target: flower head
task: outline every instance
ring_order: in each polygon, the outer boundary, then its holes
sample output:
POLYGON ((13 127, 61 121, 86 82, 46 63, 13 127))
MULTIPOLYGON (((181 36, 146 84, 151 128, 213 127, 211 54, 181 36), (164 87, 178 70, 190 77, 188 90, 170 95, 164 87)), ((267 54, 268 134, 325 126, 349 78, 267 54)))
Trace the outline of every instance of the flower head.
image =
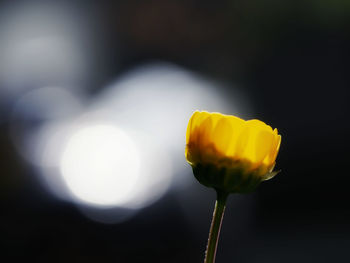
POLYGON ((273 129, 268 125, 261 121, 255 119, 246 121, 237 117, 218 113, 212 113, 195 111, 192 116, 187 127, 185 156, 187 160, 191 165, 193 169, 195 177, 204 185, 228 192, 248 192, 253 190, 260 182, 271 178, 276 174, 273 170, 280 145, 281 137, 278 133, 277 129, 273 129))

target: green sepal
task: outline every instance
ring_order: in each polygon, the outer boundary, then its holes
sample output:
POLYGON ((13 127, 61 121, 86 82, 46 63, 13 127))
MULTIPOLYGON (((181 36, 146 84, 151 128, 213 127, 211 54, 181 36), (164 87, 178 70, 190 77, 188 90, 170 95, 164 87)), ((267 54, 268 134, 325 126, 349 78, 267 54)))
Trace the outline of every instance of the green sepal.
POLYGON ((196 179, 202 184, 208 187, 214 188, 214 189, 228 193, 248 193, 254 191, 259 184, 263 181, 273 177, 273 176, 279 172, 273 172, 269 173, 267 177, 263 177, 257 172, 251 172, 247 173, 245 167, 227 167, 223 166, 219 167, 213 164, 197 164, 192 166, 193 172, 196 179))
POLYGON ((277 174, 281 172, 281 170, 276 170, 278 171, 274 171, 267 173, 264 177, 263 175, 263 180, 261 181, 265 181, 271 179, 277 175, 277 174))

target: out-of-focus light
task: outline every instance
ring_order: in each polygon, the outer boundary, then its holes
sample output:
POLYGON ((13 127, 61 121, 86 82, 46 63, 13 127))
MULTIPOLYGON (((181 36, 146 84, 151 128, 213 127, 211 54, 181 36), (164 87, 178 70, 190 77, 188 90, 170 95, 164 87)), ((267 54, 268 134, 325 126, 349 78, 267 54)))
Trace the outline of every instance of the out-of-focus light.
MULTIPOLYGON (((102 222, 104 213, 109 221, 118 221, 126 215, 120 215, 120 211, 128 211, 128 215, 133 214, 129 210, 136 210, 147 206, 158 200, 169 188, 171 182, 172 168, 171 161, 168 154, 149 136, 140 132, 125 130, 125 132, 137 147, 140 174, 137 179, 133 184, 129 193, 115 202, 109 204, 115 208, 107 211, 99 209, 101 204, 96 202, 91 202, 90 191, 92 196, 97 195, 99 190, 92 180, 101 180, 101 184, 106 183, 108 187, 114 187, 109 180, 118 180, 119 176, 125 175, 128 179, 128 172, 120 174, 123 166, 119 167, 119 162, 112 162, 110 166, 110 178, 106 181, 106 176, 103 176, 104 170, 103 162, 110 160, 110 152, 117 151, 122 148, 113 149, 117 144, 107 142, 112 138, 102 134, 96 133, 95 141, 88 141, 83 145, 89 149, 85 153, 84 148, 78 147, 75 139, 78 133, 88 128, 111 126, 115 127, 117 123, 103 119, 103 112, 99 112, 96 117, 96 113, 89 113, 77 119, 64 122, 56 121, 42 126, 31 148, 31 157, 38 169, 41 176, 42 181, 55 196, 63 200, 72 201, 72 193, 73 199, 80 207, 82 201, 90 205, 88 206, 82 206, 82 211, 88 216, 91 210, 92 219, 100 218, 97 220, 102 222), (77 198, 78 194, 75 192, 80 190, 73 189, 66 181, 71 180, 69 176, 62 176, 63 162, 63 158, 71 158, 81 162, 85 162, 85 165, 77 168, 91 170, 92 163, 86 161, 90 157, 86 154, 90 154, 92 159, 96 153, 101 161, 101 167, 95 167, 96 174, 90 177, 83 171, 71 171, 75 176, 79 176, 78 180, 90 179, 90 188, 86 188, 88 197, 77 198), (67 157, 67 151, 73 151, 70 156, 67 157), (103 148, 103 142, 109 146, 103 148), (98 151, 93 150, 91 147, 96 147, 98 151), (78 152, 83 149, 83 155, 78 152), (96 209, 92 208, 94 205, 96 209)), ((124 184, 124 180, 119 180, 120 188, 124 184)), ((84 137, 79 140, 91 139, 84 137)), ((102 128, 101 133, 105 132, 102 128)), ((130 182, 126 180, 127 185, 130 182)))
POLYGON ((123 203, 133 194, 132 190, 139 177, 140 159, 137 147, 127 134, 113 125, 97 124, 97 125, 82 127, 75 132, 69 140, 66 146, 62 156, 60 169, 64 179, 71 192, 81 201, 97 205, 106 206, 116 206, 123 203))
POLYGON ((88 218, 96 222, 107 224, 113 224, 120 223, 126 221, 136 214, 137 210, 133 209, 129 209, 121 207, 108 207, 110 208, 103 207, 79 205, 78 208, 81 213, 88 218))
POLYGON ((2 61, 4 69, 2 76, 5 83, 8 88, 24 88, 31 84, 69 83, 74 83, 77 76, 82 76, 83 70, 84 62, 79 49, 73 42, 66 37, 50 36, 43 36, 25 39, 8 47, 2 61))
POLYGON ((38 129, 37 134, 32 136, 33 137, 32 142, 27 150, 27 159, 30 159, 36 169, 42 184, 56 197, 62 200, 68 201, 72 201, 71 194, 59 170, 60 160, 65 146, 71 135, 71 123, 68 121, 59 121, 55 120, 44 124, 38 129))
POLYGON ((84 96, 83 94, 79 94, 79 97, 75 94, 70 89, 61 87, 51 86, 39 88, 26 92, 20 96, 18 100, 14 103, 13 112, 13 117, 15 118, 20 117, 21 119, 25 119, 29 121, 43 121, 47 120, 69 118, 74 115, 80 112, 82 108, 82 100, 84 96))
POLYGON ((57 197, 64 200, 70 200, 69 192, 58 170, 60 156, 63 150, 63 147, 69 136, 71 124, 71 120, 82 112, 84 105, 83 94, 76 95, 73 90, 61 87, 44 87, 25 92, 14 104, 10 122, 10 137, 17 151, 23 159, 30 163, 38 174, 41 182, 52 193, 57 197))
POLYGON ((134 209, 139 209, 147 206, 153 203, 163 196, 166 193, 170 186, 172 181, 173 169, 171 159, 168 152, 164 151, 164 149, 152 136, 139 132, 134 132, 130 131, 129 134, 133 139, 139 148, 140 152, 141 166, 141 174, 133 190, 133 195, 123 207, 134 209))
POLYGON ((53 149, 52 145, 56 145, 59 141, 56 136, 63 136, 62 125, 57 125, 58 123, 67 121, 81 112, 83 107, 82 94, 79 98, 71 90, 61 87, 44 87, 25 92, 14 104, 10 121, 10 135, 15 146, 22 157, 27 161, 36 166, 48 166, 49 158, 54 151, 46 149, 53 149), (51 153, 48 156, 47 152, 51 153))
POLYGON ((174 178, 175 184, 185 184, 187 173, 185 172, 188 168, 184 156, 184 152, 186 128, 188 120, 194 110, 218 111, 230 114, 236 114, 240 116, 247 113, 246 99, 236 91, 229 93, 221 84, 204 78, 194 73, 173 65, 164 63, 156 63, 137 68, 125 75, 107 88, 107 90, 97 99, 93 109, 97 110, 101 108, 105 109, 109 117, 113 119, 124 127, 143 132, 159 144, 163 151, 170 154, 173 170, 171 176, 176 175, 174 178))
POLYGON ((15 96, 22 91, 44 85, 67 84, 72 84, 76 85, 81 84, 81 81, 88 76, 86 73, 90 62, 87 55, 90 54, 86 47, 82 48, 81 44, 84 40, 86 33, 80 29, 85 28, 81 14, 71 6, 60 2, 32 1, 11 1, 0 10, 0 86, 1 84, 0 92, 6 95, 11 95, 15 96))
POLYGON ((203 78, 198 75, 170 64, 160 63, 141 67, 123 76, 107 89, 87 108, 83 109, 69 93, 58 88, 39 89, 22 97, 18 102, 15 116, 32 121, 39 121, 40 125, 34 129, 25 128, 26 154, 39 171, 42 181, 52 193, 61 199, 74 202, 84 215, 96 221, 108 223, 120 222, 132 216, 136 211, 157 201, 173 186, 186 186, 193 177, 188 175, 189 168, 185 160, 184 153, 186 128, 188 119, 194 110, 218 111, 238 115, 247 114, 244 97, 235 93, 229 93, 217 83, 203 78))

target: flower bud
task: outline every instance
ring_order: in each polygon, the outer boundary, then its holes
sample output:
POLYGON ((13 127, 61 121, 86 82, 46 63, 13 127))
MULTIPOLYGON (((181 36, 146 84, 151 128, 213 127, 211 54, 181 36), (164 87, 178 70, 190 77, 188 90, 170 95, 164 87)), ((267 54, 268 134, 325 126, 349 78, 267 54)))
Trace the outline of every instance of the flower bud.
POLYGON ((228 193, 244 193, 253 191, 259 185, 261 181, 268 180, 278 173, 273 171, 280 145, 281 137, 278 133, 277 128, 273 130, 270 126, 259 120, 250 120, 246 121, 237 117, 218 113, 212 113, 195 111, 192 116, 187 127, 185 156, 187 160, 192 166, 194 175, 199 182, 206 186, 228 193))

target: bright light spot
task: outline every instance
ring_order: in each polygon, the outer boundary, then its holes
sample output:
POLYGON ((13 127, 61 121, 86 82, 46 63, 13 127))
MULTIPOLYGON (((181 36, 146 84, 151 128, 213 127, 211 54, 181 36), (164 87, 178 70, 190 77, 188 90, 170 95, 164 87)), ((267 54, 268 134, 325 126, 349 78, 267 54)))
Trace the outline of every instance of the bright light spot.
POLYGON ((140 161, 138 151, 135 144, 124 132, 112 125, 101 124, 92 126, 83 127, 74 133, 68 142, 62 156, 61 163, 61 172, 71 192, 81 201, 97 205, 108 206, 115 206, 125 202, 132 194, 133 187, 137 182, 139 175, 140 161))
POLYGON ((30 146, 27 153, 31 161, 38 170, 42 182, 55 196, 63 200, 75 202, 86 216, 98 221, 117 222, 134 214, 131 210, 136 210, 147 206, 153 203, 166 193, 172 181, 172 164, 169 156, 152 136, 124 128, 110 120, 105 119, 105 111, 89 112, 76 118, 65 121, 52 121, 42 126, 28 145, 30 146), (123 134, 112 132, 120 129, 115 126, 123 128, 123 134), (100 200, 110 192, 108 199, 113 201, 100 200), (119 155, 120 151, 125 148, 128 154, 119 155), (137 174, 135 181, 136 165, 140 164, 137 174), (137 153, 133 150, 137 145, 137 153), (101 181, 97 185, 94 180, 101 181), (126 165, 131 161, 133 165, 126 165), (128 146, 131 140, 132 147, 128 146), (89 205, 84 207, 83 202, 89 205), (126 158, 125 162, 122 158, 126 158))

